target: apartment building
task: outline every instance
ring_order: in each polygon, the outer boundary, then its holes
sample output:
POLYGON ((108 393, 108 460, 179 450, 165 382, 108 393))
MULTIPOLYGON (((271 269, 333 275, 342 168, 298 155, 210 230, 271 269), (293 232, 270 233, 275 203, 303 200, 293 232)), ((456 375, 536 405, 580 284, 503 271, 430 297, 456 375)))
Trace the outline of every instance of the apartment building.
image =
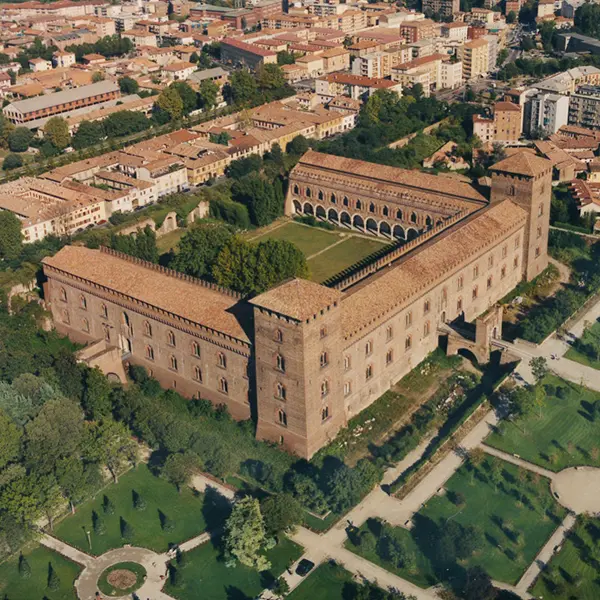
POLYGON ((147 46, 154 47, 158 47, 158 40, 155 34, 142 29, 129 29, 121 33, 121 36, 126 39, 129 39, 136 48, 147 46))
POLYGON ((460 0, 423 0, 422 7, 423 12, 430 11, 435 14, 445 17, 450 17, 460 11, 460 0))
POLYGON ((197 67, 195 64, 184 61, 177 61, 163 67, 162 71, 167 78, 173 81, 185 81, 196 71, 197 67))
POLYGON ((226 38, 221 41, 221 60, 227 63, 237 65, 243 65, 252 70, 256 70, 260 66, 264 64, 275 64, 277 61, 277 54, 272 51, 263 49, 258 46, 235 39, 231 38, 226 38))
POLYGON ((463 75, 464 79, 469 80, 486 75, 489 71, 489 50, 487 40, 480 38, 466 43, 458 49, 458 56, 463 64, 463 75))
POLYGON ((401 37, 408 45, 424 39, 429 39, 434 37, 434 28, 436 25, 431 19, 424 19, 420 21, 409 21, 401 23, 399 31, 401 37))
POLYGON ((443 23, 440 30, 441 36, 450 40, 455 40, 461 42, 466 42, 468 37, 468 31, 469 27, 468 24, 461 22, 454 22, 452 23, 443 23))
POLYGON ((440 74, 441 80, 438 86, 442 89, 454 89, 460 87, 463 82, 463 63, 459 61, 446 60, 441 62, 440 74))
POLYGON ((569 103, 568 124, 593 129, 600 129, 600 87, 589 85, 582 85, 577 88, 576 93, 571 95, 569 103))
MULTIPOLYGON (((440 54, 433 54, 398 65, 392 68, 391 73, 392 80, 401 83, 403 87, 411 87, 416 84, 421 84, 423 87, 423 92, 426 97, 429 97, 432 91, 441 88, 442 82, 441 69, 442 62, 449 61, 449 56, 440 54)), ((448 78, 449 73, 445 72, 448 78)), ((451 87, 455 87, 454 83, 451 87)))
POLYGON ((75 54, 71 52, 62 51, 58 51, 53 54, 53 63, 56 68, 68 68, 72 66, 76 63, 76 58, 75 54))
POLYGON ((530 135, 540 133, 547 136, 555 133, 559 130, 561 126, 568 124, 569 112, 569 96, 535 90, 531 90, 527 96, 524 107, 524 116, 523 123, 525 133, 530 135))
POLYGON ((518 141, 521 136, 521 126, 522 122, 520 105, 505 101, 495 103, 492 116, 473 115, 473 133, 485 143, 491 143, 495 142, 506 143, 513 143, 518 141))
POLYGON ((316 92, 322 102, 327 102, 340 95, 349 97, 356 100, 365 98, 371 95, 380 89, 384 89, 395 92, 401 95, 402 91, 402 87, 401 83, 384 79, 377 79, 359 76, 354 74, 338 73, 334 73, 320 78, 316 80, 316 92))

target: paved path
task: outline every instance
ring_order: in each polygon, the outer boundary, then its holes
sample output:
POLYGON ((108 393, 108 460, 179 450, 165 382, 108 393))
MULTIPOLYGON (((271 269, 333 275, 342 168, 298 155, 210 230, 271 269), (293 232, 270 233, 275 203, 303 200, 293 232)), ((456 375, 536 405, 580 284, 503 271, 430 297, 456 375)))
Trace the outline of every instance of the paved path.
POLYGON ((516 456, 486 445, 482 443, 481 447, 486 453, 525 469, 536 473, 551 480, 555 479, 556 473, 516 456))
POLYGON ((201 545, 207 542, 211 539, 211 534, 207 532, 204 533, 189 540, 183 543, 179 544, 179 547, 182 552, 188 552, 201 545))
POLYGON ((46 534, 43 534, 40 540, 41 544, 65 556, 75 562, 84 566, 88 566, 94 562, 95 557, 85 553, 65 543, 58 539, 46 534))
POLYGON ((207 488, 212 488, 218 491, 223 496, 230 500, 233 500, 235 496, 235 491, 225 486, 202 474, 196 474, 191 478, 190 487, 204 494, 207 488))
POLYGON ((437 429, 422 440, 418 446, 407 454, 405 458, 392 467, 387 469, 382 480, 382 485, 390 485, 395 481, 410 467, 419 460, 431 441, 437 433, 437 429))
POLYGON ((516 585, 516 589, 520 592, 526 592, 533 583, 543 569, 552 558, 557 549, 563 542, 567 534, 574 525, 576 521, 576 516, 569 514, 564 520, 547 542, 538 554, 533 562, 516 585))

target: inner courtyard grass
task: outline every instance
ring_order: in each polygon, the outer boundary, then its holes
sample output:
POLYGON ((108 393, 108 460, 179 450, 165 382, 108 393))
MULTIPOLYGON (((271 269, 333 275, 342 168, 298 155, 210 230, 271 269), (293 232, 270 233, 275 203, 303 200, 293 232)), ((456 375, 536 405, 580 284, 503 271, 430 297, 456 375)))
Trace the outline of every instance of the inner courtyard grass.
POLYGON ((214 600, 252 600, 265 588, 269 586, 282 574, 285 569, 299 558, 303 552, 302 548, 287 538, 283 538, 274 548, 267 552, 267 557, 271 564, 271 570, 261 573, 239 564, 232 568, 228 568, 220 556, 221 552, 215 544, 208 542, 189 552, 187 565, 181 569, 181 585, 174 587, 169 581, 163 590, 177 600, 196 600, 203 598, 214 600))
MULTIPOLYGON (((411 568, 399 567, 382 558, 376 544, 365 547, 362 542, 356 544, 354 534, 347 543, 349 549, 422 587, 427 587, 441 580, 448 581, 458 580, 464 573, 464 569, 476 565, 483 567, 493 579, 514 585, 534 559, 541 548, 565 516, 565 510, 553 500, 548 480, 495 458, 488 457, 475 471, 464 465, 447 482, 445 495, 432 497, 413 518, 414 526, 410 531, 399 527, 392 529, 403 548, 413 559, 411 568), (467 558, 448 565, 448 554, 440 551, 439 542, 445 531, 445 527, 451 519, 463 527, 474 527, 478 542, 476 550, 467 558)), ((362 529, 369 526, 376 538, 380 533, 370 520, 362 529)))
POLYGON ((323 250, 341 239, 339 233, 327 231, 323 229, 308 226, 293 222, 289 222, 281 226, 268 231, 264 234, 257 237, 253 237, 252 241, 257 243, 269 239, 286 240, 296 245, 307 258, 312 255, 323 250))
POLYGON ((327 562, 320 565, 295 589, 286 597, 289 600, 333 600, 342 599, 347 597, 347 590, 351 585, 353 580, 352 574, 340 566, 331 562, 327 562))
POLYGON ((600 540, 600 519, 585 519, 580 517, 573 531, 567 538, 560 552, 554 556, 547 568, 537 580, 530 591, 537 598, 543 598, 547 600, 561 600, 567 598, 575 598, 579 600, 597 600, 600 596, 600 564, 594 554, 600 540))
POLYGON ((543 381, 548 393, 540 414, 536 408, 531 414, 513 421, 503 422, 497 431, 492 433, 484 442, 489 445, 509 453, 517 454, 526 460, 557 472, 567 467, 582 465, 600 466, 600 419, 597 415, 594 421, 593 404, 600 399, 600 393, 550 375, 543 381))
POLYGON ((182 542, 203 532, 207 526, 205 514, 208 509, 203 496, 188 488, 183 488, 180 494, 172 484, 153 475, 145 464, 141 464, 122 476, 118 484, 106 487, 97 497, 78 508, 76 514, 67 517, 55 527, 54 535, 66 542, 86 552, 96 555, 100 555, 109 550, 122 546, 126 543, 160 552, 168 551, 169 544, 182 542), (132 527, 132 535, 130 540, 126 540, 121 536, 122 518, 132 527), (102 519, 104 526, 104 534, 97 533, 94 528, 94 511, 102 519), (106 514, 103 509, 104 496, 108 497, 114 506, 114 514, 106 514), (141 497, 146 506, 142 511, 134 507, 134 492, 141 497), (163 527, 165 516, 171 523, 173 528, 169 531, 163 527), (90 531, 92 546, 90 550, 85 531, 90 531))
POLYGON ((32 573, 28 579, 21 577, 18 567, 19 557, 14 557, 0 565, 0 598, 11 600, 78 600, 74 587, 74 582, 79 575, 81 568, 76 564, 47 548, 39 546, 32 550, 23 552, 32 573), (50 567, 54 570, 58 576, 60 583, 58 590, 51 590, 48 585, 50 567))

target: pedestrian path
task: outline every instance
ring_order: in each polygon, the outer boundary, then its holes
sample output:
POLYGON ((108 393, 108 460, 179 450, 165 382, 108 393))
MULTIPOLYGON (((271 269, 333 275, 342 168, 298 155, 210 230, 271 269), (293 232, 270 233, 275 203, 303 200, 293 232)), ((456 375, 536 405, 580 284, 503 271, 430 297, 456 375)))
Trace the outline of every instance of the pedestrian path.
POLYGON ((515 455, 507 453, 482 443, 481 448, 488 454, 525 469, 536 473, 551 480, 556 476, 556 473, 525 460, 515 455))
POLYGON ((86 566, 91 565, 96 558, 79 550, 50 535, 44 534, 40 540, 41 544, 61 554, 76 563, 86 566))

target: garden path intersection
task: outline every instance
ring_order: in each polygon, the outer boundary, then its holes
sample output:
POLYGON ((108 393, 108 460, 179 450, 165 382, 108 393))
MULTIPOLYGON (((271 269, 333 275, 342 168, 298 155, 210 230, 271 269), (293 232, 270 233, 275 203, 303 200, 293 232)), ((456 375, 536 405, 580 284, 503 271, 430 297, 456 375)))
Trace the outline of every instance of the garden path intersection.
MULTIPOLYGON (((385 588, 391 587, 422 600, 434 600, 438 597, 436 587, 423 589, 344 548, 347 525, 358 527, 374 516, 397 526, 406 526, 423 505, 440 490, 463 463, 467 452, 479 447, 489 454, 549 479, 554 498, 570 511, 548 540, 515 586, 494 582, 498 587, 511 590, 522 598, 532 598, 527 590, 556 552, 575 523, 575 515, 583 512, 600 513, 600 469, 585 467, 568 468, 555 473, 526 461, 519 457, 487 446, 483 442, 500 420, 493 409, 464 437, 460 447, 440 461, 406 497, 400 500, 388 495, 378 486, 359 504, 326 533, 318 534, 300 526, 290 538, 305 548, 303 556, 317 565, 331 558, 359 578, 365 578, 385 588)), ((137 593, 141 599, 168 600, 172 597, 162 592, 168 565, 173 555, 160 554, 141 548, 125 547, 110 551, 98 557, 93 557, 45 534, 41 543, 85 567, 75 584, 80 600, 95 600, 98 579, 105 569, 119 562, 137 562, 147 570, 147 579, 137 593)), ((553 337, 538 346, 498 342, 502 346, 523 359, 515 373, 517 379, 533 381, 528 359, 534 356, 546 356, 551 369, 564 378, 600 391, 600 372, 563 358, 570 345, 553 337), (561 357, 559 361, 550 360, 551 353, 561 357)), ((427 446, 424 441, 400 463, 391 467, 384 476, 384 483, 392 481, 421 457, 427 446)), ((232 490, 202 475, 195 475, 191 485, 200 492, 211 486, 231 501, 235 497, 232 490)), ((600 301, 598 301, 569 329, 568 338, 581 337, 585 321, 595 320, 600 317, 600 301)), ((204 533, 181 544, 181 550, 188 551, 209 540, 211 535, 204 533)), ((283 576, 292 590, 305 580, 295 573, 296 562, 283 576)), ((270 591, 264 591, 261 597, 266 600, 276 598, 270 591)))

